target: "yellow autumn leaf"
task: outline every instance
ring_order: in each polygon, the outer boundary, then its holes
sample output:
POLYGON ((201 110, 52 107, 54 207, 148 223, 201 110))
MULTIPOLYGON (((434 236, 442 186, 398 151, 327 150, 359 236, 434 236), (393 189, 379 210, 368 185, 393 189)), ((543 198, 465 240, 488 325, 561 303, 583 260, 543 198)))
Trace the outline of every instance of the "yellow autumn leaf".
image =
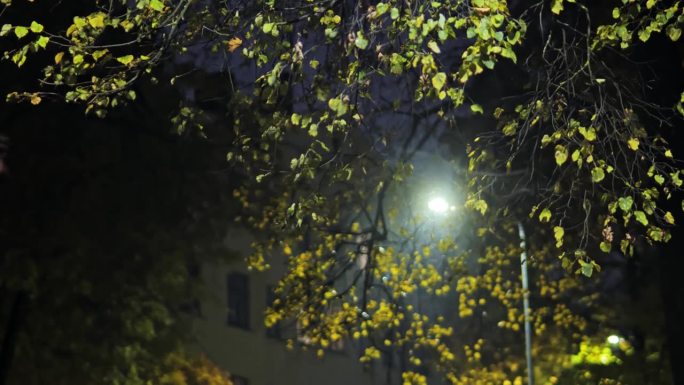
POLYGON ((54 60, 55 64, 59 64, 61 62, 64 55, 64 52, 60 52, 56 54, 55 53, 54 60))
POLYGON ((88 23, 94 28, 103 28, 105 27, 104 20, 104 13, 97 13, 88 17, 88 23))
POLYGON ((134 56, 132 55, 125 55, 127 56, 118 57, 116 60, 121 63, 125 65, 129 65, 134 59, 134 56))
POLYGON ((97 61, 101 58, 108 53, 108 49, 104 49, 102 50, 98 50, 92 53, 92 56, 95 61, 97 61))
POLYGON ((559 248, 563 245, 564 229, 563 227, 558 226, 554 226, 553 230, 554 234, 554 237, 556 241, 556 247, 559 248))
POLYGON ((631 138, 627 141, 628 145, 628 146, 631 150, 636 151, 638 150, 640 142, 639 141, 637 138, 631 138))
POLYGON ((547 208, 544 208, 540 214, 539 215, 539 221, 543 223, 545 222, 549 222, 549 219, 550 221, 552 215, 551 211, 547 208))
POLYGON ((242 45, 243 41, 238 37, 234 37, 227 41, 227 47, 228 51, 232 53, 233 52, 242 45))

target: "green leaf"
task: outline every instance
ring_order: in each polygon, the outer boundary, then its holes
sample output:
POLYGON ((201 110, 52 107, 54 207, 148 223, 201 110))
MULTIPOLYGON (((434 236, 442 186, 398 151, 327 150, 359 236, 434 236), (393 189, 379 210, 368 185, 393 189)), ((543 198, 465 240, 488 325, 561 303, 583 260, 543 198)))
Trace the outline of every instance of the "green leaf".
POLYGON ((359 34, 355 40, 355 45, 358 49, 365 50, 368 46, 369 43, 367 39, 364 38, 362 34, 359 34))
POLYGON ((649 225, 647 224, 649 223, 645 213, 642 211, 638 211, 638 210, 634 212, 635 218, 638 222, 645 226, 649 225))
POLYGON ((513 136, 517 132, 518 122, 515 120, 511 121, 510 121, 503 126, 502 131, 505 136, 513 136))
POLYGON ((334 111, 338 117, 342 116, 343 115, 347 112, 348 108, 347 109, 347 104, 344 102, 339 98, 333 98, 328 101, 328 105, 330 109, 334 111))
POLYGON ((669 37, 672 41, 676 41, 680 38, 681 34, 681 29, 677 27, 674 25, 670 25, 667 30, 667 33, 669 37))
POLYGON ((568 156, 568 150, 562 145, 556 145, 555 150, 555 160, 557 165, 560 166, 564 164, 567 160, 568 156))
POLYGON ((509 59, 515 63, 517 63, 517 56, 511 47, 507 46, 502 49, 500 54, 501 56, 509 59))
POLYGON ((101 50, 93 51, 92 56, 95 61, 97 61, 102 57, 108 53, 108 49, 105 49, 101 50))
POLYGON ((662 175, 658 174, 657 174, 652 178, 660 185, 662 185, 664 183, 665 179, 662 175))
POLYGON ((19 50, 13 54, 11 59, 13 63, 14 63, 19 67, 20 67, 25 63, 26 59, 26 49, 22 49, 20 50, 19 50))
POLYGON ((611 245, 609 242, 603 241, 602 241, 599 246, 601 251, 608 253, 611 251, 611 245))
POLYGON ((574 150, 571 156, 572 161, 574 162, 578 162, 579 159, 580 161, 580 156, 581 154, 579 150, 580 149, 575 149, 577 150, 574 150))
POLYGON ((433 40, 431 40, 427 45, 429 49, 433 52, 438 54, 442 52, 441 51, 437 43, 433 40))
POLYGON ((41 36, 37 39, 36 44, 39 46, 44 49, 45 49, 50 39, 49 37, 45 36, 41 36))
POLYGON ((605 173, 602 167, 594 167, 591 172, 592 182, 597 183, 601 181, 605 178, 605 173))
POLYGON ((472 104, 470 107, 471 111, 474 113, 478 113, 483 114, 484 111, 482 107, 478 104, 472 104))
POLYGON ((0 29, 0 37, 3 36, 7 35, 9 32, 13 27, 11 24, 4 24, 0 29))
POLYGON ((539 215, 539 221, 544 223, 550 221, 552 215, 550 210, 548 208, 544 208, 540 214, 539 215))
POLYGON ((486 212, 488 208, 488 205, 486 201, 481 199, 477 199, 473 204, 473 208, 481 213, 481 215, 485 215, 486 212))
POLYGON ((296 113, 293 113, 291 116, 291 123, 294 125, 299 126, 300 124, 301 119, 301 115, 296 113))
POLYGON ((447 79, 447 75, 443 72, 439 72, 432 77, 431 82, 435 90, 439 91, 443 88, 445 84, 447 79))
POLYGON ((579 127, 579 131, 582 136, 588 141, 594 141, 596 138, 596 132, 595 128, 591 127, 587 129, 583 127, 579 127))
POLYGON ((622 197, 618 199, 618 204, 622 211, 626 213, 629 212, 633 204, 633 198, 629 196, 625 197, 622 197))
POLYGON ((592 263, 588 263, 582 260, 578 260, 581 266, 580 270, 583 275, 589 278, 592 276, 594 267, 592 263))
POLYGON ((126 56, 122 56, 115 59, 122 64, 127 65, 128 65, 134 60, 134 56, 132 55, 124 55, 126 56))
POLYGON ((376 10, 378 15, 382 15, 382 14, 386 13, 389 8, 389 5, 385 3, 381 2, 376 5, 376 10))
POLYGON ((390 12, 390 16, 392 20, 396 20, 400 15, 398 8, 394 7, 393 7, 390 12))
POLYGON ((156 11, 163 11, 164 7, 164 3, 160 0, 151 0, 149 7, 156 11))
POLYGON ((664 216, 664 220, 669 224, 673 225, 675 224, 675 220, 671 212, 667 211, 664 216))
POLYGON ((15 26, 14 32, 18 39, 20 39, 27 35, 29 31, 28 27, 18 26, 16 28, 15 26))
POLYGON ((34 21, 32 21, 30 26, 30 30, 35 33, 39 33, 43 31, 44 27, 40 24, 34 21))

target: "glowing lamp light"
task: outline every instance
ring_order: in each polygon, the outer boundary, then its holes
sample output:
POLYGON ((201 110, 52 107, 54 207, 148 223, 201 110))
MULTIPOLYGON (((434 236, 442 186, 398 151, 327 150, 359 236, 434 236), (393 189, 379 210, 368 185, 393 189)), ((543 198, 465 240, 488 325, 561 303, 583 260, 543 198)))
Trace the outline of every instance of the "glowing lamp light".
POLYGON ((440 197, 435 197, 431 199, 430 199, 428 203, 428 208, 433 212, 438 214, 442 214, 446 213, 449 209, 449 203, 444 199, 440 197))
POLYGON ((621 340, 619 336, 615 335, 611 335, 607 337, 607 342, 612 345, 617 345, 620 341, 621 340))

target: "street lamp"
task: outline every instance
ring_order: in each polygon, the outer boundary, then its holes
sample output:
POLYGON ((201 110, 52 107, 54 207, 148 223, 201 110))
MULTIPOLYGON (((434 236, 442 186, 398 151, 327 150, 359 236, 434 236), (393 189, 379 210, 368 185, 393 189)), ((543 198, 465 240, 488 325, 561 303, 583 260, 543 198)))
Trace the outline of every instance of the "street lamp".
MULTIPOLYGON (((530 318, 528 278, 528 260, 526 250, 526 236, 522 223, 518 221, 518 232, 522 251, 520 256, 521 262, 521 277, 523 293, 524 326, 525 338, 525 343, 526 361, 528 377, 528 385, 534 385, 534 376, 531 349, 531 336, 532 332, 530 318)), ((447 200, 441 197, 433 197, 428 202, 428 208, 435 214, 443 215, 452 209, 447 200)), ((616 337, 619 343, 619 337, 615 336, 610 336, 608 341, 612 344, 613 337, 616 337)))
POLYGON ((607 337, 607 342, 612 345, 618 345, 621 339, 619 336, 615 335, 611 335, 607 337))
POLYGON ((443 215, 449 211, 449 204, 446 199, 445 199, 441 197, 432 197, 428 202, 428 208, 433 212, 437 214, 443 215))

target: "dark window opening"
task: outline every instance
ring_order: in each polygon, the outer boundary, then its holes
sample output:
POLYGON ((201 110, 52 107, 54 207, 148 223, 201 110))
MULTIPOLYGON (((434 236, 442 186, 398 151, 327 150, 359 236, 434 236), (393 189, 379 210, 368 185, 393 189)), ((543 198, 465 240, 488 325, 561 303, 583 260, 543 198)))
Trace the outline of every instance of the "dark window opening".
POLYGON ((231 381, 232 381, 234 385, 249 385, 249 383, 248 379, 242 376, 236 375, 231 375, 231 381))
POLYGON ((230 273, 227 277, 227 296, 228 314, 227 321, 229 325, 247 329, 249 328, 249 280, 247 275, 242 273, 230 273))
POLYGON ((195 296, 196 292, 196 288, 201 278, 201 266, 197 263, 193 262, 187 264, 188 286, 189 284, 188 290, 190 293, 188 300, 180 305, 180 310, 185 313, 197 317, 202 317, 202 308, 200 299, 195 296))

